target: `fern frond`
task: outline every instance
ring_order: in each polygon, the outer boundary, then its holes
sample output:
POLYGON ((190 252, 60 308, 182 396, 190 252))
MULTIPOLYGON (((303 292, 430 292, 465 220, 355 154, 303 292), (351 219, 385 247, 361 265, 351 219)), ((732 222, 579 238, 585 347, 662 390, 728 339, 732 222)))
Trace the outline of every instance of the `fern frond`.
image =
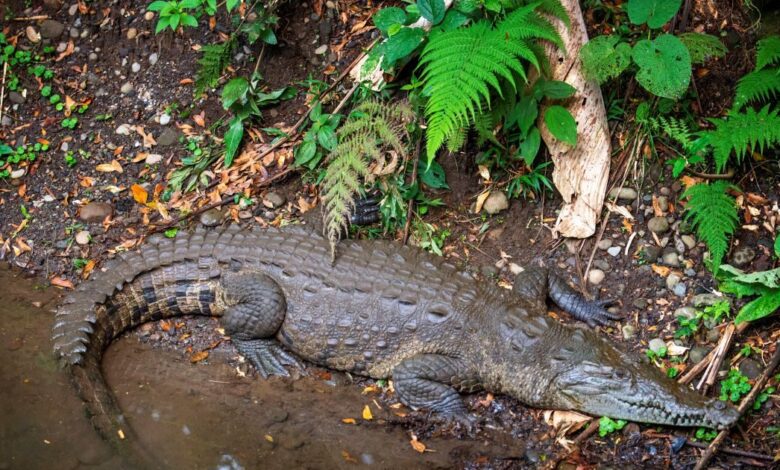
POLYGON ((467 128, 458 128, 448 135, 446 141, 446 147, 449 152, 454 153, 460 150, 464 145, 466 141, 467 135, 467 128))
POLYGON ((780 145, 780 109, 771 110, 769 104, 759 111, 748 107, 744 113, 733 113, 722 119, 718 118, 709 120, 715 125, 715 129, 700 133, 703 142, 713 147, 713 155, 717 171, 723 171, 733 151, 736 155, 737 160, 741 161, 746 153, 757 149, 762 152, 766 148, 780 145))
POLYGON ((201 50, 203 54, 201 58, 197 61, 199 67, 196 73, 195 84, 195 92, 196 96, 200 95, 207 89, 216 86, 221 75, 230 63, 234 48, 236 43, 235 38, 231 36, 229 40, 221 44, 211 44, 203 46, 201 50))
POLYGON ((717 58, 722 57, 726 54, 727 49, 717 37, 707 34, 691 32, 682 34, 678 36, 688 50, 693 64, 701 64, 714 57, 717 58))
POLYGON ((733 109, 738 110, 751 101, 768 101, 780 93, 780 69, 773 68, 769 68, 752 72, 742 77, 737 84, 733 109))
POLYGON ((693 142, 692 133, 688 125, 680 119, 670 116, 660 116, 656 117, 649 117, 648 122, 651 128, 655 131, 659 130, 663 132, 671 139, 679 144, 684 150, 690 150, 693 142))
POLYGON ((736 187, 724 181, 719 181, 709 184, 697 184, 686 190, 683 196, 689 198, 686 208, 685 218, 691 221, 696 230, 697 235, 707 244, 711 254, 712 269, 716 273, 728 249, 730 237, 736 229, 739 221, 735 199, 728 194, 727 190, 736 187))
POLYGON ((430 94, 425 110, 428 125, 426 133, 426 152, 429 163, 435 156, 436 152, 455 130, 469 127, 491 102, 491 92, 503 97, 501 81, 508 82, 516 93, 516 75, 526 82, 526 72, 521 59, 539 69, 540 62, 532 45, 535 40, 546 40, 560 45, 560 37, 553 26, 537 14, 538 2, 513 11, 495 27, 485 20, 464 28, 445 32, 437 30, 430 35, 428 43, 421 53, 419 67, 423 68, 421 78, 430 94))
POLYGON ((765 67, 776 63, 780 63, 780 36, 774 35, 761 40, 757 44, 757 57, 755 71, 761 70, 765 67))
POLYGON ((388 104, 368 99, 355 108, 346 121, 337 131, 339 143, 330 155, 330 160, 321 185, 321 189, 324 211, 324 231, 331 244, 332 256, 335 256, 335 246, 342 231, 348 228, 350 215, 355 208, 355 198, 362 189, 364 180, 369 176, 369 167, 372 163, 380 160, 384 150, 391 149, 402 155, 407 154, 404 142, 407 138, 406 125, 414 119, 414 112, 406 103, 388 104))

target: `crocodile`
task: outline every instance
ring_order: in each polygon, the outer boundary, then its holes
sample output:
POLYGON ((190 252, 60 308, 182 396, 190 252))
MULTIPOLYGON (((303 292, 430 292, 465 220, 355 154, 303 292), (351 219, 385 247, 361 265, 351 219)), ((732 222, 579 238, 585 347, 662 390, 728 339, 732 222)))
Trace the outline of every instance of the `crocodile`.
POLYGON ((57 311, 53 328, 54 352, 69 371, 96 429, 108 438, 134 440, 100 371, 101 356, 112 340, 125 331, 149 321, 180 315, 216 315, 240 354, 246 357, 263 377, 289 374, 287 367, 301 367, 299 359, 333 369, 375 378, 392 378, 397 398, 412 409, 425 409, 458 419, 469 415, 459 394, 483 390, 507 394, 532 407, 568 410, 640 422, 679 426, 727 427, 739 417, 736 409, 720 400, 706 398, 668 379, 655 367, 622 351, 600 337, 592 328, 567 326, 547 315, 546 298, 590 326, 620 319, 605 308, 608 303, 584 299, 556 273, 541 266, 528 268, 516 277, 513 292, 481 281, 442 258, 388 241, 343 240, 334 262, 326 238, 299 226, 279 229, 248 230, 229 226, 181 233, 174 239, 152 237, 138 251, 122 252, 65 298, 57 311))

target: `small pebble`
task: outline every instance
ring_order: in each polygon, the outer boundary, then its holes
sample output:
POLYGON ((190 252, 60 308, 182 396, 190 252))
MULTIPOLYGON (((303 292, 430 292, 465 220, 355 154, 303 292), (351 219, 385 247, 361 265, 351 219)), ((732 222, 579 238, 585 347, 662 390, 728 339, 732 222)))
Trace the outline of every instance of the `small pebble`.
POLYGON ((324 44, 315 49, 314 53, 317 55, 323 55, 327 52, 328 48, 328 44, 324 44))
POLYGON ((491 192, 485 201, 482 208, 487 213, 491 215, 497 214, 505 210, 509 207, 509 203, 507 197, 503 191, 491 191, 491 192))
POLYGON ((647 225, 649 230, 657 234, 664 233, 669 230, 669 223, 665 217, 654 217, 648 221, 647 225))
POLYGON ((630 324, 625 324, 627 325, 623 325, 621 329, 623 337, 625 340, 629 340, 633 338, 635 335, 635 328, 634 326, 630 324))
POLYGON ((610 197, 613 198, 629 201, 633 200, 637 198, 637 192, 632 188, 626 187, 621 188, 616 188, 609 192, 610 197))
POLYGON ((656 353, 658 353, 663 349, 661 348, 666 348, 666 343, 660 338, 655 338, 650 340, 648 346, 650 350, 656 353))
POLYGON ((664 264, 668 266, 677 267, 680 265, 678 252, 674 251, 668 251, 663 254, 662 259, 664 264))
POLYGON ((684 306, 676 309, 673 314, 675 319, 681 317, 688 319, 693 319, 696 315, 696 310, 692 307, 688 306, 684 306))
POLYGON ((602 239, 597 245, 598 248, 602 250, 608 250, 612 245, 612 240, 610 239, 602 239))
POLYGON ((98 56, 95 52, 91 52, 88 57, 89 60, 92 61, 96 61, 98 60, 98 56))
POLYGON ((148 165, 154 165, 158 163, 163 159, 162 155, 158 154, 148 154, 144 162, 148 165))
POLYGON ((620 254, 622 247, 618 246, 614 246, 607 249, 608 254, 614 257, 616 257, 620 254))
POLYGON ((131 70, 133 73, 137 73, 141 70, 141 66, 139 63, 135 62, 131 65, 131 70))
POLYGON ((686 296, 687 290, 687 286, 683 283, 677 283, 672 290, 673 294, 677 296, 678 297, 683 298, 686 296))
POLYGON ((200 215, 199 220, 201 224, 207 227, 212 227, 217 225, 221 223, 223 216, 222 212, 218 209, 214 208, 204 212, 200 215))
POLYGON ((160 116, 159 120, 160 125, 164 125, 162 126, 169 124, 171 120, 171 116, 169 114, 165 113, 164 113, 160 116))
POLYGON ((129 28, 127 32, 127 39, 131 40, 135 38, 137 35, 137 29, 135 28, 129 28))
POLYGON ((75 241, 80 245, 87 245, 90 241, 91 237, 89 232, 84 230, 77 232, 75 236, 75 241))
POLYGON ((155 15, 154 12, 150 11, 147 11, 144 16, 144 18, 146 21, 150 21, 154 19, 155 15))
POLYGON ((133 85, 129 82, 126 82, 121 86, 120 91, 121 93, 126 95, 132 92, 134 88, 133 89, 133 85))
POLYGON ((687 235, 682 235, 680 238, 681 240, 685 245, 688 249, 692 249, 696 246, 696 242, 694 238, 690 235, 685 234, 687 235))
POLYGON ((155 53, 150 54, 148 58, 149 64, 153 66, 154 65, 157 63, 158 59, 158 55, 155 51, 155 53))
POLYGON ((648 305, 648 303, 646 299, 642 298, 637 298, 632 303, 634 307, 641 310, 641 309, 645 309, 648 305))
POLYGON ((681 280, 680 276, 678 274, 674 273, 670 273, 666 278, 666 285, 669 290, 673 290, 675 286, 679 284, 681 280))
POLYGON ((597 285, 601 283, 604 279, 605 275, 604 271, 597 269, 592 269, 588 275, 588 279, 589 283, 593 285, 597 285))

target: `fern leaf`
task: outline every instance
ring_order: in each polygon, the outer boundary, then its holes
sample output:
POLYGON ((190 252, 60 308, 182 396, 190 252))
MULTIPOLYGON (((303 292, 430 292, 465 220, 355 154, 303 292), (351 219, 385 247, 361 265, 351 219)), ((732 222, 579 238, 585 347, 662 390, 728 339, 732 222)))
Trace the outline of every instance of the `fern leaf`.
POLYGON ((716 273, 728 249, 730 236, 734 233, 738 224, 738 216, 736 202, 726 191, 736 187, 724 181, 719 181, 711 184, 697 184, 687 189, 683 196, 689 198, 686 208, 686 219, 690 220, 695 228, 698 236, 706 243, 711 253, 712 269, 716 273))
POLYGON ((368 99, 355 108, 346 121, 337 131, 339 143, 330 155, 330 159, 321 185, 321 189, 324 211, 324 231, 331 244, 332 256, 335 256, 335 247, 341 234, 349 225, 349 217, 355 206, 355 198, 362 189, 365 178, 369 176, 369 166, 382 158, 382 150, 391 149, 405 156, 406 125, 414 119, 414 113, 408 105, 403 103, 390 105, 368 99))
POLYGON ((231 58, 235 45, 235 38, 231 37, 229 40, 221 44, 213 44, 202 46, 203 55, 197 62, 199 66, 196 73, 195 84, 195 92, 196 96, 200 95, 207 89, 216 86, 221 75, 230 63, 231 58))
POLYGON ((755 71, 761 70, 767 66, 780 62, 780 36, 774 35, 761 40, 757 44, 757 57, 755 71))
POLYGON ((680 119, 670 116, 659 116, 657 117, 649 117, 648 122, 651 128, 656 131, 660 130, 669 136, 669 138, 678 143, 684 150, 691 150, 693 142, 692 134, 688 125, 680 119))
POLYGON ((467 133, 466 128, 457 128, 457 129, 447 136, 446 143, 446 147, 449 152, 454 153, 460 150, 464 145, 466 141, 467 133))
POLYGON ((768 101, 780 93, 780 69, 769 68, 755 71, 744 76, 740 79, 736 88, 736 92, 733 107, 734 110, 739 110, 746 104, 751 101, 768 101))
POLYGON ((722 57, 726 54, 727 49, 717 37, 707 34, 691 32, 682 34, 678 36, 688 50, 693 64, 700 64, 705 62, 711 58, 717 58, 722 57))
POLYGON ((451 134, 460 128, 467 128, 490 104, 492 91, 503 98, 501 81, 508 82, 516 93, 516 75, 526 82, 526 72, 521 60, 525 60, 538 69, 540 64, 536 49, 532 47, 533 41, 541 39, 561 44, 560 37, 553 26, 537 14, 538 2, 511 12, 494 28, 490 22, 483 21, 452 31, 435 31, 430 35, 428 43, 421 53, 419 67, 423 68, 421 78, 430 95, 424 111, 429 125, 426 132, 426 153, 429 162, 433 160, 437 151, 451 134))
POLYGON ((723 171, 733 151, 736 155, 737 159, 740 162, 748 150, 753 151, 757 149, 763 152, 764 148, 777 146, 780 142, 780 109, 771 110, 769 104, 759 111, 749 107, 744 113, 734 113, 723 119, 709 119, 715 126, 715 130, 705 131, 700 134, 705 143, 713 147, 713 155, 717 171, 723 171))

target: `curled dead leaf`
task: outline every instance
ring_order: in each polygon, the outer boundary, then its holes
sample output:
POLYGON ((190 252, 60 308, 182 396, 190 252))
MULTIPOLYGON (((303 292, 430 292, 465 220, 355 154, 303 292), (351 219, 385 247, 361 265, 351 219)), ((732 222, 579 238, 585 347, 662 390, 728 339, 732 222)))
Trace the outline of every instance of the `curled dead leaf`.
POLYGON ((50 281, 51 285, 62 288, 73 289, 74 287, 73 283, 70 281, 66 279, 64 279, 58 276, 54 276, 50 281))
POLYGON ((201 351, 192 355, 190 358, 191 363, 196 363, 202 361, 208 357, 210 352, 206 351, 201 351))
POLYGON ((343 418, 341 421, 345 424, 356 424, 356 420, 353 418, 343 418))
POLYGON ((105 163, 97 165, 95 169, 100 172, 115 172, 122 173, 123 171, 121 164, 117 160, 113 160, 109 163, 105 163))
POLYGON ((490 194, 490 190, 486 190, 478 196, 476 201, 474 213, 480 213, 482 208, 482 207, 490 194))
POLYGON ((141 186, 137 184, 133 184, 131 187, 131 191, 134 199, 137 203, 144 205, 147 203, 148 197, 148 192, 141 186))
POLYGON ((671 271, 670 268, 654 264, 651 264, 651 269, 657 274, 663 277, 667 277, 671 271))
POLYGON ((413 433, 412 432, 410 443, 413 449, 419 453, 423 453, 426 451, 426 447, 423 443, 418 440, 417 436, 413 433))

